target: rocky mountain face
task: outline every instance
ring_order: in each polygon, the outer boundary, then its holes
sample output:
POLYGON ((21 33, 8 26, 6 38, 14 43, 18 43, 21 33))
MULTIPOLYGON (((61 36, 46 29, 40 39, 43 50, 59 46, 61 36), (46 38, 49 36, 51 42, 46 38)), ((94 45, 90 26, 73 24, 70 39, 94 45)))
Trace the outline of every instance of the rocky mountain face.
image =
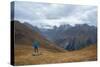
POLYGON ((83 48, 90 45, 91 44, 95 44, 97 41, 97 28, 94 26, 90 26, 87 24, 76 24, 75 26, 67 25, 62 25, 59 27, 55 27, 52 29, 42 30, 40 29, 42 34, 47 37, 50 41, 54 42, 56 45, 61 47, 67 50, 75 50, 83 48))

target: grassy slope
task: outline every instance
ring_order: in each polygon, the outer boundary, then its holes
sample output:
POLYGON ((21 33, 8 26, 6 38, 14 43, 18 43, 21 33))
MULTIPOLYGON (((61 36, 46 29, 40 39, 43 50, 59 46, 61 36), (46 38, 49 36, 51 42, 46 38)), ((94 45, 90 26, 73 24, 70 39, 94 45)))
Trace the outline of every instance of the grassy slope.
POLYGON ((23 46, 19 45, 21 46, 16 46, 15 51, 15 65, 19 65, 34 64, 39 64, 54 63, 58 63, 67 62, 82 61, 95 60, 97 59, 96 55, 97 56, 96 52, 97 53, 96 49, 97 49, 96 45, 92 45, 86 48, 80 50, 74 51, 70 51, 60 52, 56 52, 52 50, 50 51, 45 50, 47 49, 40 48, 40 50, 42 54, 43 55, 36 56, 32 56, 32 51, 33 51, 31 46, 26 46, 28 45, 24 46, 26 45, 23 46))

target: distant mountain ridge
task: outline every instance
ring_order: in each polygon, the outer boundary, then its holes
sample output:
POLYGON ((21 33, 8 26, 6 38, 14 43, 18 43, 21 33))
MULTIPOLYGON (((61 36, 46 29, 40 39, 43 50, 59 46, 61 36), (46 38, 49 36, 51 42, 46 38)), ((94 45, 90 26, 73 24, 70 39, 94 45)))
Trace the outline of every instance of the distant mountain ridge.
POLYGON ((34 31, 34 30, 39 32, 40 30, 35 26, 33 26, 27 22, 24 22, 23 24, 28 27, 34 31))
POLYGON ((58 46, 59 46, 67 50, 75 50, 83 48, 87 46, 89 46, 89 44, 93 44, 97 42, 97 28, 94 26, 90 26, 87 24, 76 24, 75 26, 67 25, 62 25, 59 27, 54 27, 53 29, 49 29, 44 31, 45 30, 41 30, 41 33, 45 36, 50 40, 56 43, 57 45, 58 46))

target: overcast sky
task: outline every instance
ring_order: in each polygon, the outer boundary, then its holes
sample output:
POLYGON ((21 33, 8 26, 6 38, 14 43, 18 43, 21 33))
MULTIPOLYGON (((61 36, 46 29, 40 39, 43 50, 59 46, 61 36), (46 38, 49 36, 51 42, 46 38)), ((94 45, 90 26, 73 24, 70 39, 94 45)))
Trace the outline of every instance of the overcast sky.
POLYGON ((15 17, 13 18, 22 22, 26 21, 27 22, 28 22, 33 25, 40 27, 44 27, 47 28, 51 27, 55 25, 58 26, 62 24, 69 24, 73 25, 78 24, 82 24, 86 23, 90 25, 95 25, 96 27, 97 19, 97 7, 95 6, 88 6, 76 5, 60 4, 45 3, 27 2, 20 1, 16 1, 15 4, 15 12, 14 10, 15 15, 14 15, 15 17))

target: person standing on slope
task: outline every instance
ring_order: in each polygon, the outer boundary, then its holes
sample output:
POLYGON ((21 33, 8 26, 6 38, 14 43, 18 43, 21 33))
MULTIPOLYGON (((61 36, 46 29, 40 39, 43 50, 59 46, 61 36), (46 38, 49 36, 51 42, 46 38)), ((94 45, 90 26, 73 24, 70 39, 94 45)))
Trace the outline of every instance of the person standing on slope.
POLYGON ((39 40, 35 39, 37 40, 34 40, 32 45, 34 49, 34 52, 37 53, 39 52, 40 43, 39 40))

